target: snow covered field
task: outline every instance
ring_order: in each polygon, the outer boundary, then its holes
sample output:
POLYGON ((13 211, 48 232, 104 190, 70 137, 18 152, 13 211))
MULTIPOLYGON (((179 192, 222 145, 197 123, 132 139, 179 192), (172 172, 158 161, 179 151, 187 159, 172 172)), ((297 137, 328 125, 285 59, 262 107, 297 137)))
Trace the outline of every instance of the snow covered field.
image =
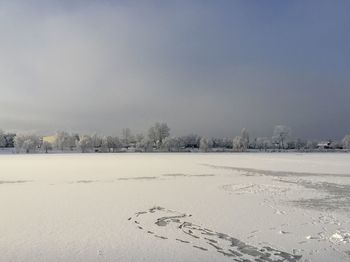
POLYGON ((90 154, 36 155, 0 155, 0 261, 153 261, 344 261, 350 261, 350 154, 245 153, 231 154, 90 154))

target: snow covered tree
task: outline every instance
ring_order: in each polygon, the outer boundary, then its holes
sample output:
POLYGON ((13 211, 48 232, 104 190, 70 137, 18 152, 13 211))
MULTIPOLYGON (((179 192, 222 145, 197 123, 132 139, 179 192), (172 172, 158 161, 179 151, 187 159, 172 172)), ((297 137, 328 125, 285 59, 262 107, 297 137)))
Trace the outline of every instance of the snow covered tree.
POLYGON ((92 144, 93 148, 95 148, 96 149, 101 147, 102 142, 102 138, 98 135, 96 133, 91 136, 92 144))
POLYGON ((192 149, 201 147, 200 146, 200 141, 201 137, 199 135, 195 134, 188 134, 190 135, 186 135, 179 138, 180 139, 182 144, 184 148, 190 148, 192 149))
POLYGON ((242 137, 241 136, 237 136, 233 139, 232 143, 234 152, 235 151, 239 151, 237 152, 244 151, 244 141, 242 137))
POLYGON ((243 128, 241 132, 241 134, 243 145, 243 150, 246 151, 244 150, 248 149, 249 145, 249 134, 247 130, 245 129, 247 128, 243 128))
POLYGON ((101 140, 101 152, 106 153, 110 152, 110 148, 108 146, 108 140, 106 136, 104 136, 101 140))
POLYGON ((164 140, 162 145, 161 148, 163 151, 172 152, 179 152, 181 147, 181 142, 179 138, 175 137, 166 137, 164 140))
POLYGON ((232 139, 230 138, 212 138, 210 141, 212 148, 216 148, 227 149, 232 148, 232 139))
POLYGON ((307 145, 307 142, 306 141, 299 138, 295 141, 295 146, 297 150, 305 149, 307 145))
POLYGON ((6 133, 5 135, 6 143, 5 147, 8 147, 13 148, 14 146, 14 139, 16 135, 17 134, 10 133, 6 133))
POLYGON ((36 152, 40 145, 40 139, 37 135, 33 134, 17 134, 15 138, 15 148, 17 153, 27 153, 36 152))
POLYGON ((256 146, 259 150, 263 150, 262 149, 266 151, 267 149, 271 147, 271 142, 269 138, 265 137, 258 137, 256 140, 256 146))
POLYGON ((129 147, 131 142, 133 142, 134 138, 134 136, 133 136, 130 128, 124 128, 122 131, 122 142, 124 147, 127 148, 129 147))
POLYGON ((62 151, 67 150, 73 150, 73 149, 76 145, 77 136, 75 135, 71 135, 67 132, 63 131, 58 131, 56 134, 56 138, 54 143, 54 147, 62 151))
POLYGON ((344 148, 344 144, 342 142, 336 141, 331 141, 330 146, 329 145, 330 149, 340 149, 344 148))
POLYGON ((0 131, 0 147, 5 147, 7 143, 6 137, 4 132, 1 130, 0 131))
POLYGON ((58 131, 56 134, 56 136, 54 144, 56 148, 62 151, 63 151, 67 144, 69 138, 69 134, 67 132, 63 131, 58 131))
POLYGON ((249 148, 255 149, 259 148, 257 146, 257 138, 255 138, 252 140, 251 141, 249 144, 249 148))
POLYGON ((289 139, 291 134, 291 130, 289 127, 282 125, 279 125, 275 126, 272 139, 274 143, 278 145, 279 149, 284 149, 286 140, 288 140, 289 139))
POLYGON ((93 141, 91 137, 92 136, 87 135, 83 135, 79 138, 81 139, 75 143, 77 143, 77 147, 81 150, 82 153, 85 153, 91 151, 93 148, 93 141))
POLYGON ((114 136, 116 137, 108 136, 107 139, 107 147, 114 152, 117 152, 121 147, 122 149, 122 143, 119 138, 120 137, 114 136))
POLYGON ((42 150, 46 153, 48 153, 48 151, 53 149, 52 145, 51 143, 47 141, 43 141, 41 146, 42 150))
POLYGON ((153 145, 157 145, 158 141, 158 135, 155 127, 151 127, 148 132, 148 136, 150 140, 155 144, 153 145))
POLYGON ((142 141, 145 137, 144 134, 140 133, 138 134, 136 134, 135 137, 135 142, 138 143, 142 141))
MULTIPOLYGON (((214 137, 212 138, 213 148, 220 148, 222 143, 222 139, 214 137)), ((231 149, 232 147, 232 140, 231 142, 231 149)))
POLYGON ((314 141, 307 141, 306 146, 306 147, 308 150, 312 150, 317 149, 317 145, 318 143, 314 141))
POLYGON ((345 149, 350 149, 350 134, 347 135, 346 134, 342 141, 343 147, 345 149))
POLYGON ((200 141, 200 147, 199 147, 202 152, 207 152, 209 149, 209 140, 207 138, 203 137, 202 137, 200 141))
POLYGON ((148 138, 146 137, 145 136, 142 140, 137 142, 136 145, 136 150, 144 152, 149 152, 153 151, 154 142, 148 138))
POLYGON ((148 134, 149 139, 153 142, 156 147, 159 148, 162 146, 163 142, 164 139, 170 135, 170 129, 166 123, 159 123, 157 122, 156 124, 149 129, 148 134))

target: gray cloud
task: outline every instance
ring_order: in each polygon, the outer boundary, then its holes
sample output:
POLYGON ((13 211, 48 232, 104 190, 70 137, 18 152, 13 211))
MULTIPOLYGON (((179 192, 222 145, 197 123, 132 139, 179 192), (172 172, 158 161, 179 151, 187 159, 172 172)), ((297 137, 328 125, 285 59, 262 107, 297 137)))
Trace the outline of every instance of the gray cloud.
POLYGON ((349 82, 349 18, 345 11, 349 4, 340 0, 330 4, 321 1, 272 3, 263 5, 258 2, 234 1, 177 1, 172 3, 163 1, 107 1, 0 1, 0 91, 0 128, 21 130, 36 129, 46 133, 61 129, 84 132, 118 133, 122 128, 128 126, 137 132, 145 130, 155 121, 167 121, 176 135, 194 132, 204 135, 233 136, 246 126, 254 135, 270 135, 274 125, 282 123, 291 126, 295 135, 307 138, 339 138, 350 131, 350 124, 347 119, 350 106, 348 99, 350 93, 349 82))

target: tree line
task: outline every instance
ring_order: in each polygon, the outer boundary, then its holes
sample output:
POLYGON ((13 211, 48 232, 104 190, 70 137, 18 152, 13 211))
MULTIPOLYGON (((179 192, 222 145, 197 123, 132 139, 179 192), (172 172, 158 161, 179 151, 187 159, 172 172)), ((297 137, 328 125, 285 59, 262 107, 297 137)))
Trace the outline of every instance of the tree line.
POLYGON ((55 152, 80 152, 84 153, 95 152, 102 152, 106 153, 113 152, 191 152, 195 151, 208 152, 222 152, 271 151, 294 150, 304 151, 325 150, 335 150, 350 149, 350 134, 346 135, 341 142, 334 141, 318 142, 292 138, 291 134, 291 130, 288 126, 282 125, 275 126, 271 137, 259 137, 251 138, 247 129, 243 128, 240 135, 233 138, 209 138, 193 134, 182 136, 170 136, 170 129, 166 123, 157 123, 149 128, 147 134, 135 134, 128 128, 123 128, 121 136, 101 136, 96 134, 90 135, 85 134, 81 135, 64 131, 58 131, 54 136, 50 137, 40 136, 36 134, 20 133, 16 134, 6 133, 0 130, 0 148, 15 148, 16 153, 55 152))

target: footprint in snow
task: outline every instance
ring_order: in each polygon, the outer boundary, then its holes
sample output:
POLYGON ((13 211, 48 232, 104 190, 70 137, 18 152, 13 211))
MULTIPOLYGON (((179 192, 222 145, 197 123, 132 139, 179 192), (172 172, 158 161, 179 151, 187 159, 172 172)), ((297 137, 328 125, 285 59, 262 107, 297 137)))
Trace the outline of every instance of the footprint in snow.
MULTIPOLYGON (((221 255, 233 258, 236 262, 255 261, 267 261, 271 262, 278 261, 293 262, 300 261, 302 257, 301 255, 292 254, 272 248, 266 243, 260 247, 255 247, 229 235, 224 233, 217 232, 206 227, 192 223, 192 215, 175 211, 161 207, 154 207, 148 210, 135 213, 137 220, 130 218, 127 220, 134 222, 133 224, 140 229, 144 229, 148 233, 161 240, 173 239, 180 244, 190 245, 194 248, 203 251, 211 251, 221 255)), ((280 230, 280 234, 287 234, 292 233, 280 230)), ((258 230, 254 230, 251 234, 258 232, 258 230)))

